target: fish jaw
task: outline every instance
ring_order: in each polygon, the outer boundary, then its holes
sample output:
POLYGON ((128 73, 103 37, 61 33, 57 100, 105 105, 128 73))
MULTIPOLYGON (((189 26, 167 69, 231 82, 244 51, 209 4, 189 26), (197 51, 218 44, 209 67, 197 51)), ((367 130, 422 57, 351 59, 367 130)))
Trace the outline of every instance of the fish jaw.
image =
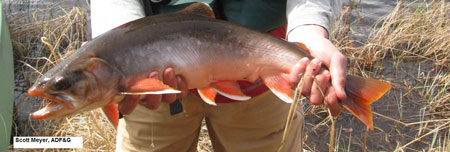
POLYGON ((64 101, 48 94, 43 91, 38 86, 34 86, 28 90, 28 94, 32 96, 38 96, 51 101, 52 102, 45 107, 37 111, 30 114, 30 118, 34 119, 35 120, 53 118, 64 111, 71 110, 75 109, 76 107, 68 101, 64 101))
POLYGON ((35 120, 46 119, 56 119, 90 110, 102 107, 109 104, 115 104, 123 100, 125 95, 118 94, 113 90, 107 91, 102 93, 103 97, 91 98, 93 99, 85 98, 76 98, 65 96, 67 97, 60 97, 51 94, 44 91, 43 87, 38 85, 32 87, 28 90, 28 94, 32 96, 37 96, 45 99, 50 100, 50 104, 41 109, 30 114, 30 118, 35 120))
POLYGON ((46 119, 54 117, 58 114, 64 111, 65 109, 65 107, 61 105, 54 102, 51 103, 45 107, 37 111, 30 114, 30 118, 35 120, 46 119))

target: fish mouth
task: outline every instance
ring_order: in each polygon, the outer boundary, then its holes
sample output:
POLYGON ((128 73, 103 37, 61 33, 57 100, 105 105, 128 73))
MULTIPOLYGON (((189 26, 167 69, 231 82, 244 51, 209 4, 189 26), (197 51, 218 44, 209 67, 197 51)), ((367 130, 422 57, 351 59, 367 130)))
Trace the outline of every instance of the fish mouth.
POLYGON ((64 106, 61 105, 54 102, 51 102, 50 104, 43 108, 30 114, 30 118, 36 120, 44 119, 49 118, 51 118, 62 112, 65 109, 64 106))
POLYGON ((70 103, 64 96, 56 94, 48 94, 44 92, 40 89, 34 86, 28 90, 28 94, 32 96, 38 96, 51 101, 52 102, 43 108, 30 114, 30 118, 37 120, 42 119, 53 118, 64 111, 75 108, 75 106, 70 103))

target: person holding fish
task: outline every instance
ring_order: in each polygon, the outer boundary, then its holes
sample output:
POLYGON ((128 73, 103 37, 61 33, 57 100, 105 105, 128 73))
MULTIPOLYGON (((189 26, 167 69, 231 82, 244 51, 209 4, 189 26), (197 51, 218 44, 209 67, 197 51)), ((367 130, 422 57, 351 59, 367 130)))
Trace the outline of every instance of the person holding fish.
POLYGON ((309 98, 312 104, 326 104, 333 116, 338 115, 343 106, 370 129, 374 130, 370 104, 383 96, 392 87, 388 83, 378 80, 345 74, 346 59, 328 39, 332 23, 340 7, 339 1, 311 0, 297 0, 280 1, 262 0, 257 3, 249 0, 229 1, 216 0, 209 3, 188 3, 184 0, 162 1, 156 0, 146 1, 132 0, 128 1, 110 0, 108 1, 91 1, 91 11, 92 29, 94 38, 46 72, 29 88, 28 95, 41 97, 51 101, 48 105, 37 111, 30 114, 30 119, 57 119, 101 107, 107 118, 117 129, 117 151, 195 151, 202 121, 205 120, 215 151, 277 151, 297 151, 302 150, 303 116, 288 108, 293 101, 293 89, 301 78, 300 93, 309 98), (284 134, 287 122, 290 131, 284 134), (119 121, 119 110, 124 116, 119 121), (287 23, 287 29, 278 28, 287 23), (287 36, 288 41, 280 38, 287 36))
POLYGON ((383 81, 346 74, 346 59, 328 39, 331 26, 340 7, 339 1, 313 0, 294 0, 280 1, 262 0, 257 3, 249 0, 218 0, 207 3, 193 3, 182 0, 165 1, 156 0, 146 1, 135 0, 125 1, 118 0, 100 1, 93 0, 91 4, 92 33, 94 38, 46 72, 29 88, 28 95, 41 97, 51 101, 48 105, 37 111, 30 114, 30 119, 56 119, 101 107, 107 118, 117 129, 117 151, 195 151, 202 123, 204 119, 215 151, 302 151, 303 116, 295 110, 288 110, 293 100, 293 89, 298 82, 301 86, 299 92, 308 98, 312 104, 325 104, 333 116, 338 115, 343 107, 349 111, 370 129, 374 130, 370 103, 380 99, 392 86, 383 81), (289 132, 284 128, 289 119, 289 132), (124 118, 119 120, 119 110, 124 118), (287 29, 283 27, 287 19, 287 29), (287 36, 287 41, 280 38, 287 36))
MULTIPOLYGON (((162 71, 149 72, 148 77, 158 79, 171 87, 183 91, 179 94, 147 95, 142 101, 139 96, 127 95, 119 104, 119 111, 125 116, 120 121, 118 128, 117 145, 117 151, 196 151, 201 122, 205 119, 212 142, 215 151, 276 151, 279 147, 290 104, 282 102, 259 81, 251 83, 240 80, 239 84, 243 93, 252 98, 247 101, 237 101, 218 95, 213 104, 217 103, 217 107, 206 104, 195 90, 187 90, 186 83, 182 75, 176 75, 173 67, 167 67, 162 71)), ((256 2, 248 0, 239 1, 231 0, 201 1, 211 5, 216 18, 236 23, 264 32, 270 32, 291 42, 301 42, 314 59, 303 58, 296 63, 288 76, 291 84, 297 84, 302 76, 304 82, 301 93, 308 98, 312 104, 317 105, 324 104, 324 99, 333 116, 339 115, 342 107, 337 100, 345 100, 347 96, 344 90, 347 60, 329 40, 333 23, 340 10, 341 2, 333 0, 298 0, 276 1, 265 0, 256 2), (326 66, 330 70, 319 70, 322 65, 326 66)), ((174 12, 184 8, 194 2, 187 0, 132 0, 128 1, 116 0, 101 1, 91 0, 92 38, 97 36, 124 23, 150 15, 174 12)), ((284 146, 284 151, 300 151, 303 143, 300 132, 303 121, 301 116, 294 117, 293 129, 284 146)))

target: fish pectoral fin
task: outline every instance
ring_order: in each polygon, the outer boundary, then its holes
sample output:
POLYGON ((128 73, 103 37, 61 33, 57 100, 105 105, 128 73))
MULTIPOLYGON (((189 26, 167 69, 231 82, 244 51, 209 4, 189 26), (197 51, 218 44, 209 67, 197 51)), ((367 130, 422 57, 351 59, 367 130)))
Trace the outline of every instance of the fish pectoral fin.
POLYGON ((122 92, 121 94, 136 95, 157 94, 174 94, 181 93, 181 91, 179 90, 177 90, 163 83, 159 80, 152 78, 148 78, 136 82, 136 83, 128 88, 126 92, 122 92))
POLYGON ((293 101, 292 96, 292 92, 291 85, 289 81, 287 76, 279 75, 271 75, 269 76, 262 76, 262 79, 264 83, 276 96, 282 100, 287 103, 292 103, 293 101))
POLYGON ((211 7, 207 4, 206 3, 198 2, 199 3, 195 3, 188 6, 179 12, 182 13, 188 13, 200 15, 208 17, 215 18, 214 12, 213 12, 211 7))
POLYGON ((198 92, 203 101, 210 105, 212 105, 216 106, 217 104, 215 102, 215 98, 217 94, 217 93, 213 88, 209 87, 204 87, 206 88, 201 88, 197 89, 198 92))
POLYGON ((105 115, 108 119, 111 124, 116 128, 114 129, 117 129, 119 121, 119 117, 118 104, 109 104, 107 105, 102 107, 102 110, 105 115))
POLYGON ((249 100, 251 97, 248 96, 243 93, 242 92, 240 88, 238 83, 235 81, 220 81, 218 82, 212 83, 211 86, 216 92, 226 97, 234 100, 243 101, 249 100))
POLYGON ((366 125, 373 131, 373 124, 371 108, 370 104, 375 101, 382 97, 386 92, 390 90, 391 85, 385 82, 373 79, 355 76, 347 75, 347 82, 345 88, 347 96, 348 96, 346 100, 341 101, 343 106, 348 110, 356 117, 366 125))

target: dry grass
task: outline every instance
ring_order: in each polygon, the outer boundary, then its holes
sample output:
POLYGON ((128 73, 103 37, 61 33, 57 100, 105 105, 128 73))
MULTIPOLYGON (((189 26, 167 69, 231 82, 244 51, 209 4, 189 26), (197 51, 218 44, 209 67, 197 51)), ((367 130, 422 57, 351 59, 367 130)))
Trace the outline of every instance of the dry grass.
MULTIPOLYGON (((16 80, 17 78, 16 89, 22 92, 16 100, 16 108, 29 107, 28 104, 36 104, 32 106, 35 110, 47 104, 47 101, 37 102, 42 99, 29 97, 25 91, 43 73, 48 70, 78 48, 83 41, 86 41, 86 36, 85 25, 87 24, 86 17, 87 17, 86 10, 77 7, 69 8, 60 8, 57 7, 49 9, 38 9, 28 14, 17 14, 9 18, 10 28, 14 50, 16 80), (55 10, 55 14, 63 14, 60 16, 52 17, 47 13, 55 10)), ((14 136, 79 136, 83 137, 84 145, 83 151, 111 151, 115 149, 115 132, 113 127, 105 119, 99 110, 93 111, 60 120, 51 120, 33 121, 22 118, 28 114, 22 114, 17 110, 14 136)), ((31 110, 25 111, 30 112, 31 110)))
POLYGON ((358 55, 357 57, 372 61, 388 56, 396 62, 407 61, 428 60, 433 61, 436 65, 443 66, 450 68, 450 58, 448 50, 450 47, 450 29, 448 26, 450 22, 450 15, 449 4, 442 0, 441 1, 429 2, 399 3, 389 15, 383 20, 379 20, 374 26, 381 26, 379 30, 372 32, 367 44, 362 47, 363 53, 358 55))
MULTIPOLYGON (((351 128, 342 123, 344 118, 354 119, 344 115, 337 119, 336 130, 333 147, 335 151, 361 151, 366 149, 380 151, 450 151, 450 87, 450 9, 450 3, 441 0, 429 2, 399 3, 390 14, 376 23, 366 42, 359 42, 361 46, 353 46, 354 41, 351 36, 355 34, 351 27, 359 25, 351 17, 352 13, 361 9, 352 5, 346 7, 334 33, 334 42, 352 61, 349 72, 354 74, 385 79, 393 84, 393 89, 385 100, 375 103, 379 110, 385 108, 393 111, 376 111, 375 126, 375 131, 368 133, 367 140, 363 139, 366 132, 364 127, 355 127, 351 128), (411 111, 414 106, 422 107, 419 112, 411 111), (380 148, 377 144, 389 143, 380 148), (409 66, 414 68, 405 68, 409 66)), ((79 8, 64 9, 58 8, 63 15, 56 17, 48 16, 47 10, 38 10, 22 16, 18 15, 9 18, 15 55, 16 90, 24 92, 16 99, 16 107, 31 103, 39 99, 27 97, 25 91, 40 75, 73 51, 86 39, 85 27, 86 23, 86 11, 79 8)), ((84 140, 84 151, 110 151, 115 148, 115 131, 99 111, 95 110, 90 112, 56 121, 33 121, 16 119, 16 128, 15 136, 82 136, 84 140)), ((309 130, 306 135, 308 144, 305 148, 312 151, 321 151, 321 146, 327 146, 326 142, 315 137, 329 135, 330 129, 330 119, 327 115, 327 111, 319 107, 308 107, 305 111, 306 115, 318 120, 305 126, 309 130)), ((213 151, 206 130, 203 124, 198 145, 198 151, 213 151)), ((43 106, 46 102, 36 102, 38 106, 43 106)))
MULTIPOLYGON (((437 1, 425 2, 399 3, 389 15, 375 24, 376 27, 381 27, 377 30, 372 32, 366 44, 361 47, 359 53, 354 53, 351 55, 361 60, 375 62, 371 65, 383 65, 384 60, 388 60, 394 63, 392 68, 397 69, 399 63, 416 64, 419 72, 410 74, 416 81, 411 83, 401 80, 406 91, 414 91, 418 92, 422 102, 429 105, 428 113, 434 115, 438 115, 446 118, 450 117, 450 61, 450 9, 450 3, 441 0, 437 1)), ((369 69, 371 68, 359 66, 357 69, 369 69)))

